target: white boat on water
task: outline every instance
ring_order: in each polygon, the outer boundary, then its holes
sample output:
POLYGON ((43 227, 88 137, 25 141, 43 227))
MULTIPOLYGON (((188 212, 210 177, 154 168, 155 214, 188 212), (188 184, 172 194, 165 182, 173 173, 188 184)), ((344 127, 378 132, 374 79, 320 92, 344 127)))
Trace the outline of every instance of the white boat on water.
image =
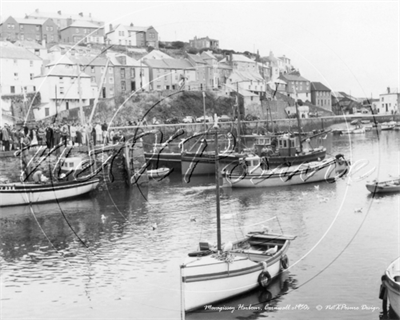
POLYGON ((269 170, 265 170, 265 160, 258 156, 251 156, 244 158, 240 168, 236 168, 232 170, 223 170, 222 176, 224 186, 233 187, 275 187, 302 184, 323 181, 334 181, 346 174, 349 168, 349 163, 344 159, 342 155, 338 155, 334 158, 330 158, 320 161, 316 161, 288 167, 280 167, 269 170))
POLYGON ((100 181, 99 177, 90 179, 85 179, 62 182, 49 182, 44 184, 28 183, 16 183, 0 184, 0 207, 8 206, 32 204, 53 201, 57 201, 82 195, 96 189, 100 181))
POLYGON ((375 180, 371 182, 367 182, 366 184, 366 188, 372 193, 387 193, 400 192, 400 178, 396 179, 395 179, 384 181, 379 182, 375 180))
POLYGON ((387 292, 387 297, 390 303, 390 307, 395 313, 398 318, 400 318, 400 256, 390 264, 386 270, 384 275, 384 279, 383 283, 387 292))
POLYGON ((365 126, 360 127, 360 126, 353 129, 345 130, 342 131, 343 134, 358 134, 365 133, 366 131, 366 130, 365 126))
POLYGON ((148 177, 152 179, 163 178, 168 175, 171 171, 173 169, 167 168, 159 168, 157 169, 147 170, 148 177))
POLYGON ((180 267, 182 313, 200 308, 205 306, 240 294, 251 290, 260 285, 266 285, 284 269, 288 268, 288 260, 285 254, 289 248, 290 242, 296 237, 266 232, 251 232, 244 238, 233 243, 229 242, 222 246, 221 239, 219 196, 220 189, 219 184, 218 129, 215 129, 215 139, 216 143, 215 158, 216 186, 217 246, 213 247, 207 242, 201 242, 198 251, 192 252, 180 267))
POLYGON ((261 233, 252 233, 243 239, 232 244, 232 249, 225 251, 210 250, 207 246, 203 247, 200 251, 191 253, 191 257, 187 258, 181 266, 181 278, 182 306, 184 311, 191 311, 212 303, 226 299, 254 289, 259 286, 260 276, 264 269, 262 261, 266 264, 271 279, 279 275, 282 270, 288 268, 288 260, 285 254, 289 248, 290 242, 295 239, 295 236, 273 234, 260 232, 261 233))
POLYGON ((381 124, 381 130, 393 130, 395 128, 396 124, 396 122, 385 122, 381 124))

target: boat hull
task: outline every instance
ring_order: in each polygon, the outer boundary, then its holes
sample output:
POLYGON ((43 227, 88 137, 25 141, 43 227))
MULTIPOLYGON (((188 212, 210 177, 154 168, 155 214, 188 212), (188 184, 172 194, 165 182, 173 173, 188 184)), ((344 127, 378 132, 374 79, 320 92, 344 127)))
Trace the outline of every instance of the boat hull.
MULTIPOLYGON (((182 173, 184 174, 191 173, 191 175, 204 175, 215 174, 215 155, 205 154, 198 156, 193 153, 182 154, 182 173)), ((296 165, 306 162, 315 161, 319 159, 322 160, 326 157, 326 149, 297 156, 277 156, 267 157, 270 168, 276 167, 283 164, 296 165)), ((243 157, 243 154, 232 154, 225 156, 220 156, 220 161, 221 167, 235 166, 239 163, 239 159, 243 157)))
POLYGON ((40 203, 52 201, 57 201, 82 195, 94 190, 98 185, 101 179, 95 178, 95 179, 76 181, 63 182, 51 184, 42 184, 20 183, 0 184, 0 207, 9 206, 22 205, 40 203))
POLYGON ((181 154, 179 153, 162 153, 154 154, 150 152, 146 152, 144 153, 146 162, 150 164, 149 168, 157 168, 166 167, 174 170, 174 172, 181 172, 181 154))
POLYGON ((185 264, 181 266, 182 289, 182 306, 184 311, 190 311, 207 306, 212 303, 218 302, 254 289, 259 286, 258 279, 263 267, 256 261, 265 261, 268 266, 268 271, 272 278, 276 277, 281 271, 281 258, 287 250, 289 244, 287 243, 282 250, 278 251, 275 255, 265 259, 258 258, 247 254, 239 254, 235 255, 234 260, 230 263, 218 260, 210 256, 204 257, 185 264))
POLYGON ((382 182, 368 183, 366 184, 366 188, 372 193, 387 193, 400 192, 400 179, 395 180, 382 182))
POLYGON ((400 257, 398 259, 391 263, 387 269, 385 273, 386 277, 385 282, 385 286, 388 291, 388 297, 392 310, 395 312, 396 316, 400 318, 400 257), (396 282, 394 277, 398 277, 396 282))
POLYGON ((347 171, 348 165, 344 160, 342 164, 338 164, 336 159, 327 159, 317 163, 310 163, 297 166, 282 168, 276 168, 272 170, 263 171, 255 174, 242 174, 242 175, 230 173, 229 171, 224 171, 222 174, 224 186, 233 187, 255 188, 256 187, 276 187, 309 183, 324 181, 333 181, 344 175, 347 171))

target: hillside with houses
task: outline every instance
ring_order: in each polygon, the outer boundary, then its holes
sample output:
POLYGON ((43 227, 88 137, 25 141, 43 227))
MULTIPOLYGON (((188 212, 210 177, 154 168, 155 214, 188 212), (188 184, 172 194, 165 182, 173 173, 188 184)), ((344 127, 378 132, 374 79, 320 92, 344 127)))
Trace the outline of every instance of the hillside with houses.
POLYGON ((159 98, 171 96, 168 100, 169 113, 158 108, 161 113, 153 115, 163 122, 175 118, 179 119, 185 116, 197 116, 203 112, 203 107, 210 113, 226 114, 233 119, 237 116, 237 103, 242 117, 251 119, 292 118, 298 113, 302 118, 349 114, 399 114, 399 94, 397 88, 388 88, 377 98, 356 98, 342 91, 334 92, 323 83, 314 81, 301 73, 286 55, 276 56, 272 50, 267 54, 244 52, 221 48, 220 40, 196 36, 185 41, 160 41, 160 35, 152 25, 138 26, 133 23, 104 26, 103 22, 89 14, 80 13, 48 12, 36 11, 23 17, 7 17, 0 25, 1 101, 1 123, 15 124, 28 118, 37 121, 49 119, 61 114, 65 117, 75 117, 79 108, 90 110, 96 103, 99 115, 113 110, 125 101, 146 101, 146 95, 159 98), (185 97, 170 94, 175 92, 193 92, 190 98, 199 97, 190 109, 181 107, 185 97))

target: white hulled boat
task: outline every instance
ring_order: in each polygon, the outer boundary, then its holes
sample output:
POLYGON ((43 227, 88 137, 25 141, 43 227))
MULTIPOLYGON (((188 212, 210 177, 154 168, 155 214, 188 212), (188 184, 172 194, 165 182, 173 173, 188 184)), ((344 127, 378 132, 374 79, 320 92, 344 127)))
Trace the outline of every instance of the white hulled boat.
POLYGON ((385 272, 384 279, 384 284, 387 291, 387 297, 389 300, 391 308, 395 312, 396 316, 400 318, 400 257, 399 257, 389 265, 385 272))
MULTIPOLYGON (((290 241, 295 239, 295 236, 282 235, 265 232, 251 232, 244 238, 233 243, 226 243, 222 251, 219 200, 219 166, 218 147, 216 147, 215 154, 216 191, 217 235, 217 248, 212 248, 208 242, 200 243, 199 251, 189 253, 189 256, 180 267, 181 275, 181 296, 182 312, 191 311, 203 307, 208 304, 217 302, 254 289, 267 277, 268 283, 284 269, 288 268, 288 261, 285 254, 289 247, 290 241)), ((215 132, 216 146, 218 146, 218 131, 216 128, 215 132)))
POLYGON ((223 170, 222 174, 224 186, 233 187, 275 187, 302 184, 323 181, 334 181, 346 174, 349 168, 349 163, 344 159, 342 155, 337 155, 336 157, 302 164, 293 166, 282 166, 268 170, 266 162, 262 157, 256 156, 245 157, 242 161, 241 166, 231 170, 223 170))

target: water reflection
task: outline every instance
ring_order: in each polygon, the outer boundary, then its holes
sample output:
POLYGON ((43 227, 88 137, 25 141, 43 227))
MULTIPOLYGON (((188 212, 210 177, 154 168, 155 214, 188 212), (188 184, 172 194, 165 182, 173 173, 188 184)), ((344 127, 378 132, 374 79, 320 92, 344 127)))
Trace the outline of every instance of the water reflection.
POLYGON ((268 314, 277 312, 285 307, 282 303, 283 302, 282 295, 286 294, 291 289, 296 289, 297 280, 288 271, 284 271, 278 276, 274 278, 270 285, 266 288, 258 288, 249 292, 230 299, 225 300, 221 302, 205 306, 203 308, 186 314, 186 319, 227 319, 253 319, 261 317, 268 317, 268 314))

